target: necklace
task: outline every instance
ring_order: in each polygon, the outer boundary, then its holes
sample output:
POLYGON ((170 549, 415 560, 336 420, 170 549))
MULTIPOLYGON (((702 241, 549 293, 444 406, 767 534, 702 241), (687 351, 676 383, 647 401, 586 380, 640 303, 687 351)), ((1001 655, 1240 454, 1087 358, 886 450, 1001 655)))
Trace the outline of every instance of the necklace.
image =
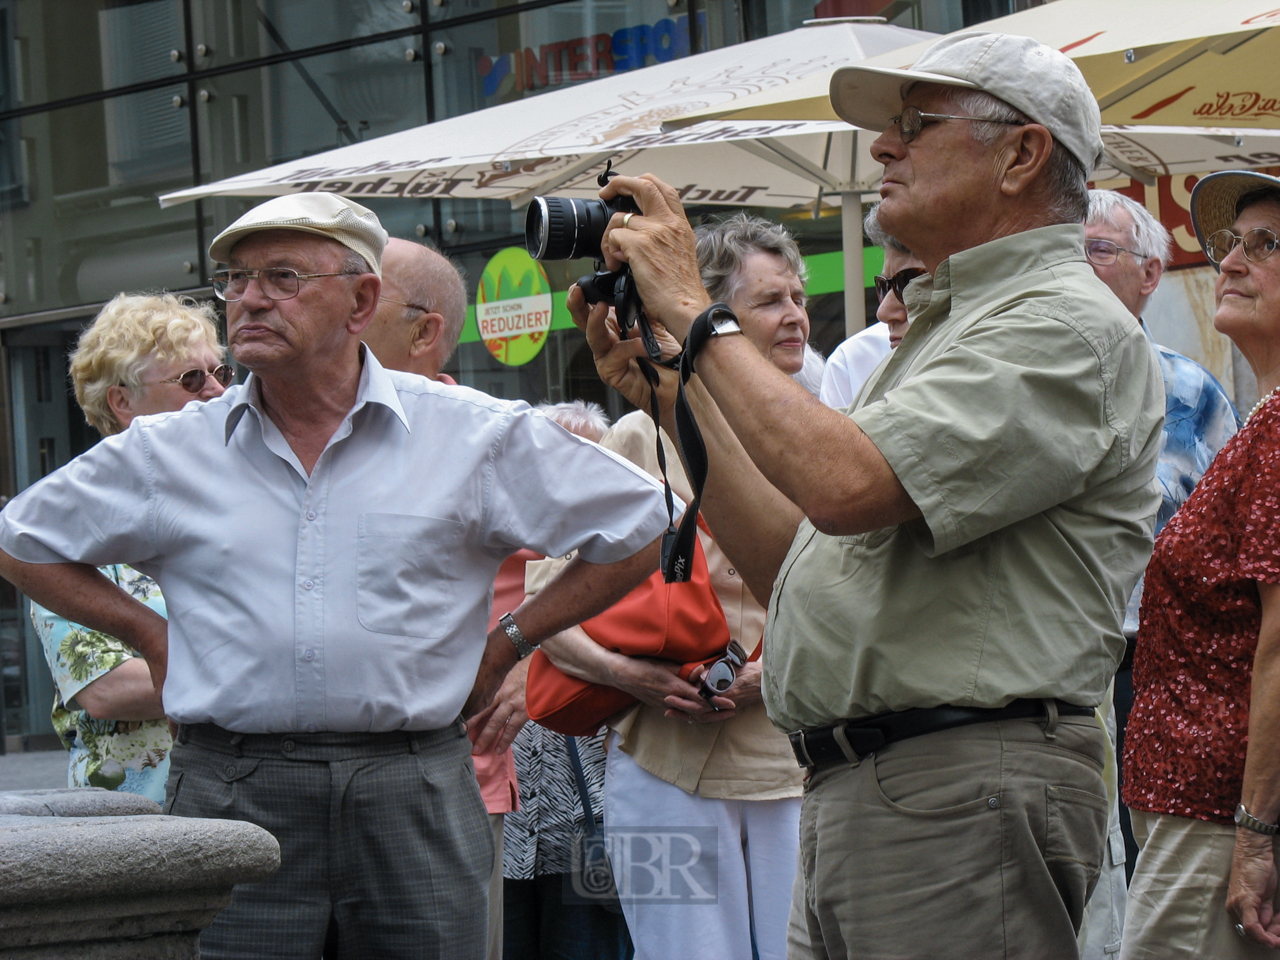
POLYGON ((1260 398, 1248 415, 1245 419, 1245 422, 1248 422, 1268 400, 1280 390, 1280 386, 1278 386, 1260 398))

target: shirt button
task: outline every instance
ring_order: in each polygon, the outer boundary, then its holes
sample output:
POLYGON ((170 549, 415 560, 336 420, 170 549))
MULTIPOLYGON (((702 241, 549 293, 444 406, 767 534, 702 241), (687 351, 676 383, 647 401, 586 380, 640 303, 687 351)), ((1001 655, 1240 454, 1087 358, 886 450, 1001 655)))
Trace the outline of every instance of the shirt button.
POLYGON ((315 651, 312 649, 307 649, 304 653, 304 659, 308 661, 313 661, 315 658, 315 651))
POLYGON ((736 572, 734 568, 729 568, 728 571, 728 575, 731 576, 735 576, 736 572))
POLYGON ((225 769, 225 775, 229 778, 235 777, 236 772, 236 767, 233 765, 228 765, 225 769))
POLYGON ((316 733, 316 727, 314 723, 308 725, 307 729, 309 733, 316 733))
POLYGON ((282 749, 287 753, 292 753, 295 749, 296 746, 293 740, 285 740, 282 744, 282 749))
POLYGON ((316 511, 308 511, 306 517, 310 522, 316 520, 317 516, 316 511))
POLYGON ((309 590, 313 589, 314 585, 314 580, 308 579, 303 581, 303 585, 305 589, 309 590))

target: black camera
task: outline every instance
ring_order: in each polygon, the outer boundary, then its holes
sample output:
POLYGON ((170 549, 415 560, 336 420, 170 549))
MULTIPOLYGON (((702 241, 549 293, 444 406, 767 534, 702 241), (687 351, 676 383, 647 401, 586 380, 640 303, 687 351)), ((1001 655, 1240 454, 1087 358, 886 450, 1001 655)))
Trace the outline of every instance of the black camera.
MULTIPOLYGON (((577 280, 588 304, 607 302, 613 306, 622 337, 638 323, 647 355, 654 361, 661 361, 661 349, 647 322, 631 271, 626 265, 616 271, 605 271, 601 262, 601 247, 604 233, 612 217, 618 213, 640 213, 632 197, 620 195, 610 200, 586 200, 558 197, 534 197, 528 209, 525 230, 526 247, 531 257, 540 260, 564 260, 591 257, 597 261, 597 272, 577 280)), ((597 181, 602 188, 616 174, 610 163, 597 181)))

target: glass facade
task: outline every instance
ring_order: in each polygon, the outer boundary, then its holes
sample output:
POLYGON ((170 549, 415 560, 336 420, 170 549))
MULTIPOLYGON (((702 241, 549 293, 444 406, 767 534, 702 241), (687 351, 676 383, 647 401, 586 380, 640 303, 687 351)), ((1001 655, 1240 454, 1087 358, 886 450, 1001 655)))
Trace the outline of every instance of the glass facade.
MULTIPOLYGON (((119 0, 0 0, 0 503, 67 461, 98 439, 77 410, 67 379, 67 351, 103 302, 119 291, 172 290, 209 298, 207 242, 255 201, 222 197, 160 209, 158 195, 509 101, 551 90, 795 28, 816 14, 881 12, 893 22, 942 33, 1040 0, 565 0, 119 0)), ((584 343, 574 330, 553 328, 539 354, 521 367, 499 364, 470 323, 448 371, 462 382, 508 399, 595 399, 617 417, 626 404, 601 386, 584 343)), ((520 244, 524 214, 502 203, 443 198, 370 200, 391 235, 432 240, 463 265, 472 295, 488 260, 499 250, 520 244)), ((20 597, 0 580, 0 749, 54 745, 48 717, 53 690, 20 597)), ((843 337, 842 284, 827 268, 813 290, 814 343, 826 353, 843 337)), ((839 218, 787 220, 813 263, 840 250, 839 218)), ((559 297, 590 263, 547 263, 548 278, 559 297)))

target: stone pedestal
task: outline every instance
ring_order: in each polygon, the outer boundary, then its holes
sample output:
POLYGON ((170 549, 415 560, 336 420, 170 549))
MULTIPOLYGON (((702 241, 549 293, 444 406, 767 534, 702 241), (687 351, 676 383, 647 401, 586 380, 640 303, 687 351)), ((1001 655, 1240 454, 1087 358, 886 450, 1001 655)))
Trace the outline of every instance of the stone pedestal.
POLYGON ((246 822, 162 816, 158 805, 139 796, 94 789, 0 793, 0 957, 27 960, 192 960, 199 957, 197 936, 228 902, 233 884, 263 880, 279 869, 279 846, 267 831, 246 822))

